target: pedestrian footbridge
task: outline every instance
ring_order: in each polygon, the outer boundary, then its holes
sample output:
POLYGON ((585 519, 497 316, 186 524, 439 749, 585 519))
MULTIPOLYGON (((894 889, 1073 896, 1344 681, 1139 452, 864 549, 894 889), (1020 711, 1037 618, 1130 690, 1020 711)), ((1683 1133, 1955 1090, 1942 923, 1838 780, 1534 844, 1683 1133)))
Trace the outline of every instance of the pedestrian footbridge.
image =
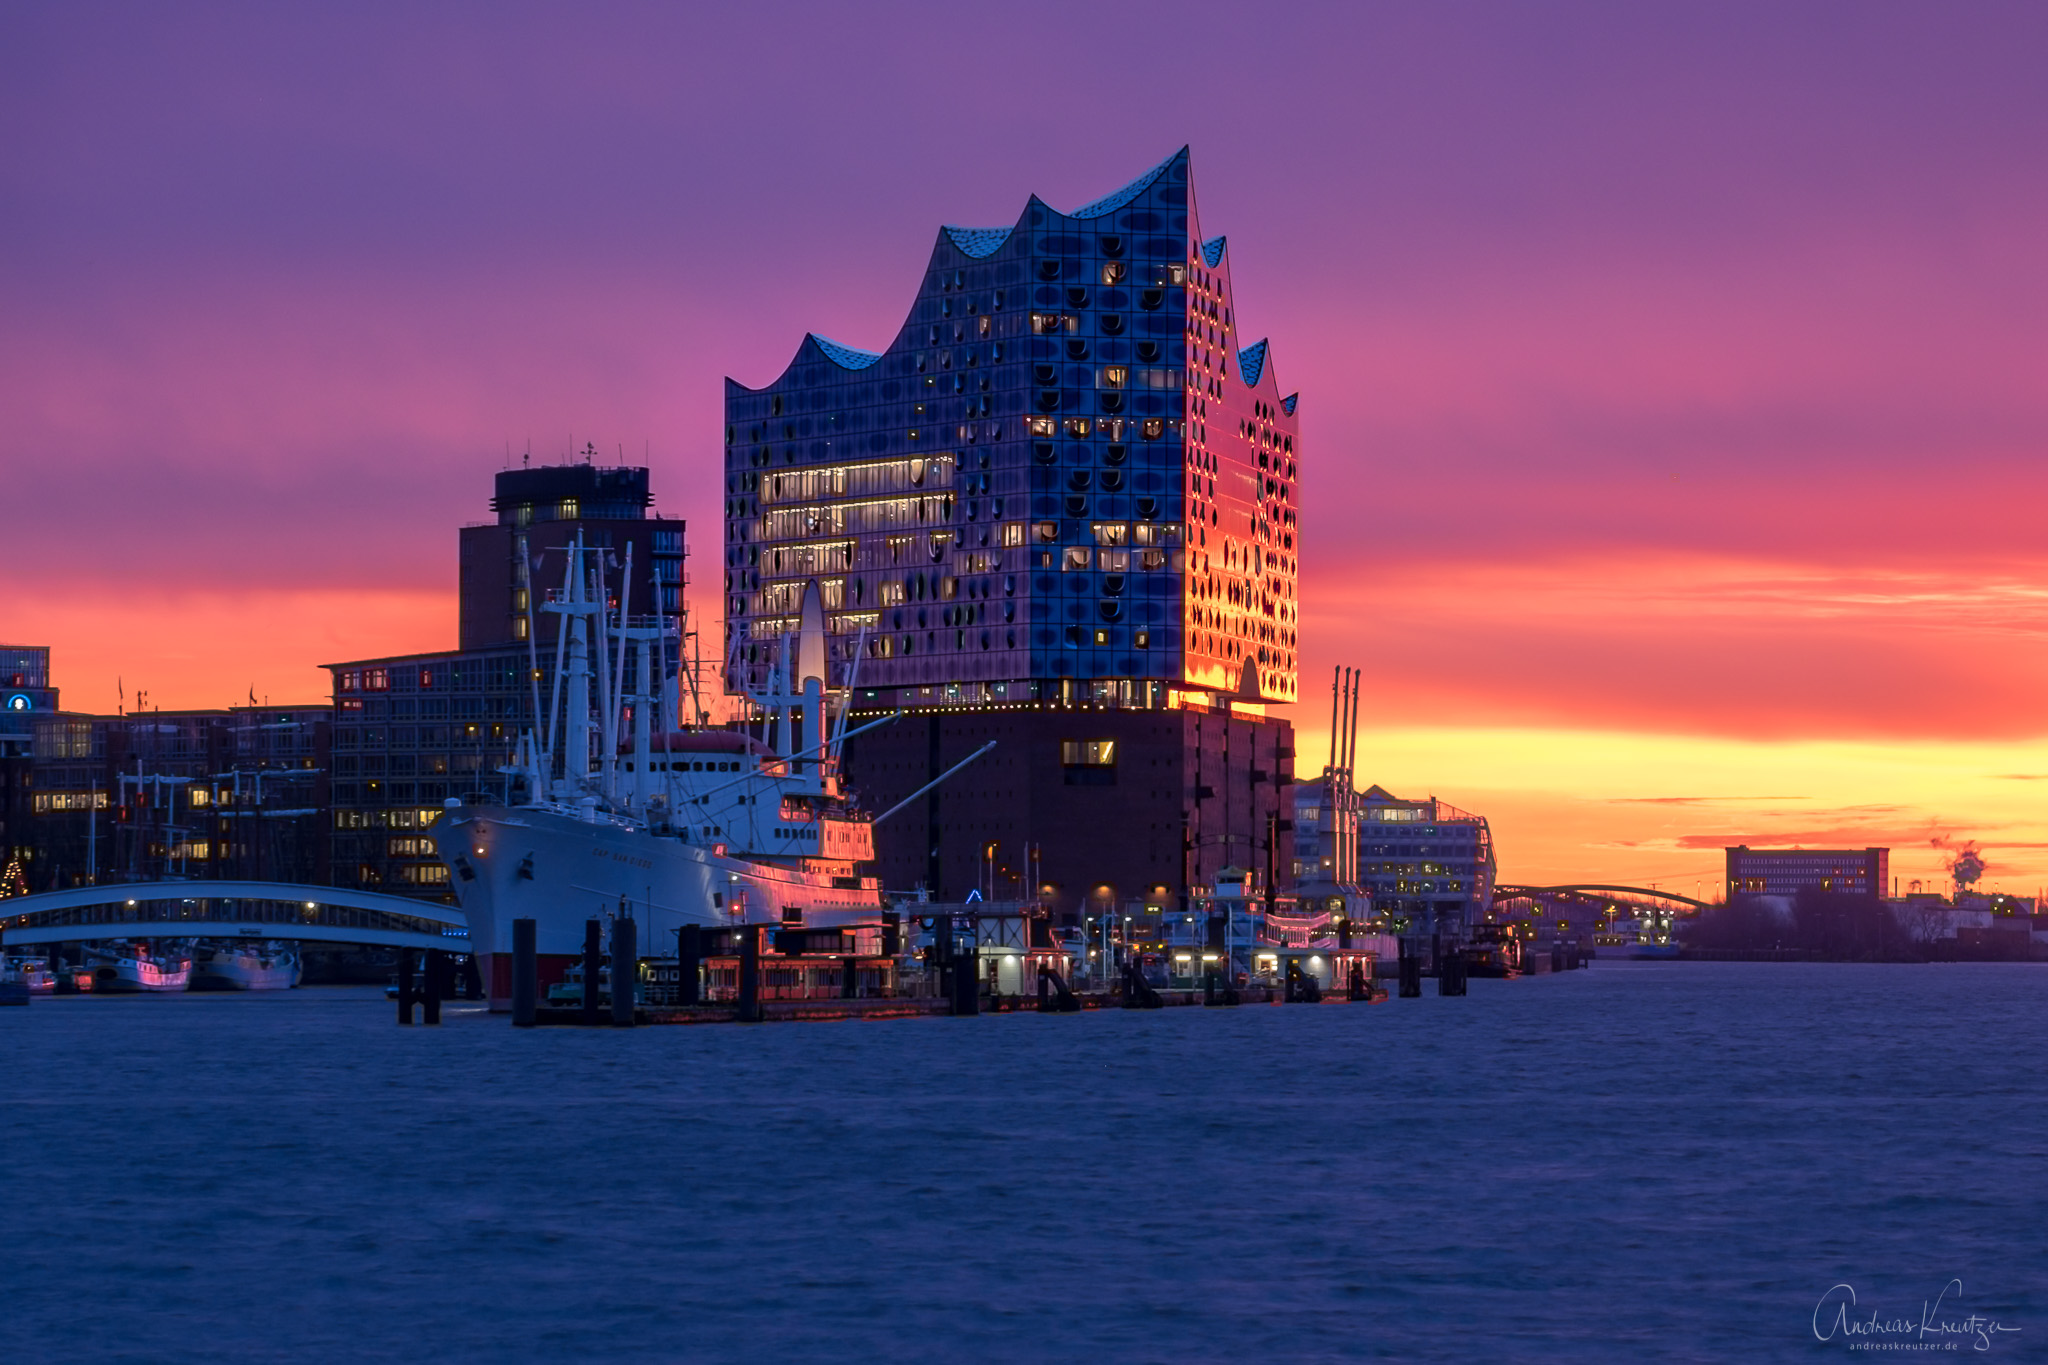
POLYGON ((456 907, 354 889, 254 881, 180 881, 100 885, 0 899, 0 937, 7 947, 131 938, 238 938, 468 951, 467 922, 456 907))

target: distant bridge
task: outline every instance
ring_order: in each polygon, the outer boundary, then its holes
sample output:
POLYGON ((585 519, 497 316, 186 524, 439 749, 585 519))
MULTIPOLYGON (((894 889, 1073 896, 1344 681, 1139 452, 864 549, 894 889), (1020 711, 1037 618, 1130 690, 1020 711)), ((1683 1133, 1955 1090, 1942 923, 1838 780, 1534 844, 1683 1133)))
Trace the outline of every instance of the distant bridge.
POLYGON ((8 946, 134 938, 247 938, 468 951, 467 922, 458 909, 440 904, 346 888, 251 881, 186 881, 106 884, 0 899, 0 938, 8 946))
POLYGON ((1492 899, 1496 905, 1506 901, 1566 899, 1607 904, 1626 904, 1634 908, 1671 908, 1680 914, 1693 915, 1712 907, 1709 902, 1658 889, 1606 884, 1574 884, 1570 885, 1535 887, 1527 886, 1495 886, 1492 899))

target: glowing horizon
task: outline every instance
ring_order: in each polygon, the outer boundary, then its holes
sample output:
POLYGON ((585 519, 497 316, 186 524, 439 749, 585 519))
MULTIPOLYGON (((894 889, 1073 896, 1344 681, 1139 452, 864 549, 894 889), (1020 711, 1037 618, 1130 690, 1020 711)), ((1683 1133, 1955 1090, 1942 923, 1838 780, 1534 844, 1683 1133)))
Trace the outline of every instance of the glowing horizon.
POLYGON ((490 474, 525 451, 557 460, 582 446, 650 467, 659 507, 692 523, 697 602, 715 605, 720 380, 772 378, 806 329, 871 348, 891 336, 938 223, 1010 222, 1024 193, 1078 205, 1192 142, 1205 228, 1231 237, 1243 338, 1270 337, 1280 378, 1302 394, 1300 774, 1319 770, 1333 666, 1364 670, 1359 778, 1487 814, 1508 880, 1719 881, 1717 838, 1889 845, 1901 884, 1940 878, 1941 841, 1982 844, 1988 885, 2028 894, 2048 882, 2048 553, 2036 511, 2047 499, 2048 199, 2036 167, 2048 106, 2033 68, 2048 16, 2032 10, 1637 11, 1590 5, 1403 15, 1308 8, 1245 29, 1224 6, 1173 9, 1171 25, 1232 24, 1231 98, 1195 98, 1183 66, 1126 62, 1170 13, 1070 11, 1096 38, 1078 45, 980 14, 924 20, 799 6, 786 17, 631 10, 577 20, 513 12, 486 32, 452 14, 312 16, 253 10, 229 27, 152 14, 104 26, 60 6, 26 7, 0 52, 0 110, 16 133, 0 190, 0 380, 10 517, 0 638, 48 646, 65 705, 103 713, 141 687, 165 709, 325 698, 324 662, 454 646, 457 525, 486 517, 490 474), (1002 81, 964 83, 939 119, 915 79, 997 48, 1050 74, 1021 100, 1002 81), (774 49, 778 63, 693 60, 774 49))

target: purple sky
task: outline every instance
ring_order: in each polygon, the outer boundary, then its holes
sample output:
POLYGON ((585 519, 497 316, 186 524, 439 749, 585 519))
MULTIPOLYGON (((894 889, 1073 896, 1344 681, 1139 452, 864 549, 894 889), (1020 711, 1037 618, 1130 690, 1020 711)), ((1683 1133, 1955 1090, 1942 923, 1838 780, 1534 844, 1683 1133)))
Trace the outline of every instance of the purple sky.
POLYGON ((51 642, 76 705, 110 706, 112 675, 151 678, 165 704, 220 704, 245 688, 316 696, 322 659, 453 643, 454 524, 479 518, 504 451, 650 453, 661 507, 692 518, 702 568, 715 541, 719 380, 775 376, 806 329, 874 347, 894 334, 939 223, 1009 224, 1032 191, 1065 208, 1104 193, 1191 142, 1204 228, 1228 233, 1246 336, 1271 335, 1280 382, 1303 393, 1306 698, 1336 660, 1365 664, 1376 696, 1432 725, 1588 726, 1735 738, 2031 739, 2048 679, 2038 620, 2048 485, 2048 9, 2037 4, 951 5, 151 7, 13 3, 0 16, 0 426, 8 517, 0 636, 51 642))

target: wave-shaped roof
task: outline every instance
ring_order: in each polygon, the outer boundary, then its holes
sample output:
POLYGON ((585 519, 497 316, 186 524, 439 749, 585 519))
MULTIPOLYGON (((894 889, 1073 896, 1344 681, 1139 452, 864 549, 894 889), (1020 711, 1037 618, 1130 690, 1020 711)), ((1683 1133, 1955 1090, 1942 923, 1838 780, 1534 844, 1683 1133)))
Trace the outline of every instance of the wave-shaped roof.
POLYGON ((1285 412, 1290 416, 1295 413, 1299 394, 1294 394, 1286 397, 1282 400, 1282 406, 1285 412))
POLYGON ((1225 253, 1227 239, 1222 234, 1203 243, 1201 247, 1203 258, 1208 268, 1213 269, 1219 265, 1225 253))
POLYGON ((1188 150, 1185 146, 1135 180, 1111 194, 1082 206, 1064 216, 1075 219, 1091 219, 1104 216, 1127 205, 1158 179, 1177 161, 1187 156, 1188 150))
POLYGON ((964 254, 973 259, 984 259, 999 250, 1013 233, 1014 227, 984 228, 945 226, 943 230, 952 243, 964 254))
POLYGON ((829 359, 843 368, 850 370, 863 370, 876 364, 882 357, 880 353, 866 351, 846 346, 811 332, 808 339, 829 359))
POLYGON ((1263 339, 1239 353, 1237 358, 1244 384, 1249 388, 1256 387, 1260 381, 1268 358, 1269 348, 1269 339, 1263 339))

